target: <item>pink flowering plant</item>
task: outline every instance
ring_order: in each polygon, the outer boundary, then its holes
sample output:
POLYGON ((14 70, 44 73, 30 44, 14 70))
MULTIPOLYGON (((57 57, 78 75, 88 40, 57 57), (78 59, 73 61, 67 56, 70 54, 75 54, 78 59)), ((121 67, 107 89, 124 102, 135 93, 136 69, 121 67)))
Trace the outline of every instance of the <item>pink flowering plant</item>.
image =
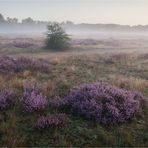
POLYGON ((95 121, 104 125, 121 123, 129 121, 131 119, 141 110, 144 100, 143 96, 140 93, 121 89, 102 82, 97 83, 81 85, 80 87, 73 90, 65 97, 63 99, 59 97, 56 97, 51 103, 52 106, 56 108, 62 109, 66 109, 71 113, 75 115, 80 116, 86 119, 95 121))
POLYGON ((8 56, 0 56, 0 73, 8 74, 11 73, 17 73, 22 72, 26 70, 33 71, 41 72, 45 72, 46 73, 51 71, 51 65, 48 61, 44 60, 30 59, 31 58, 21 57, 16 58, 8 56))
POLYGON ((22 100, 22 104, 24 111, 29 112, 31 112, 45 109, 48 105, 48 101, 46 97, 41 94, 39 89, 36 85, 30 86, 32 85, 28 85, 24 87, 23 97, 22 100))
POLYGON ((13 91, 9 90, 2 90, 4 91, 0 91, 0 107, 1 111, 3 109, 5 109, 11 106, 11 105, 14 101, 14 99, 15 93, 13 91))

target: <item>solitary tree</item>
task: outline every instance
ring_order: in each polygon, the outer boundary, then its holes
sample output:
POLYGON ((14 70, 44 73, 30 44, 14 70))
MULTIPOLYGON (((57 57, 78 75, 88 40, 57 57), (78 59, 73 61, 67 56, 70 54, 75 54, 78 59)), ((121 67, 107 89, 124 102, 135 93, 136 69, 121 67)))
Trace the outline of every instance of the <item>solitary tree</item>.
POLYGON ((49 48, 55 50, 65 50, 69 48, 69 41, 70 39, 66 33, 60 25, 61 24, 57 23, 53 22, 55 23, 49 23, 49 25, 47 27, 48 31, 47 32, 46 44, 46 48, 49 48))

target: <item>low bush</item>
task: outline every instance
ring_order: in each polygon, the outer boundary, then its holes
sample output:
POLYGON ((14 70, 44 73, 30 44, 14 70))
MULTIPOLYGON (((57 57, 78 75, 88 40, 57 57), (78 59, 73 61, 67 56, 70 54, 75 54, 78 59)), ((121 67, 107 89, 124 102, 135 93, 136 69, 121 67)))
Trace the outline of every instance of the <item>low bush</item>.
POLYGON ((99 83, 89 84, 83 85, 71 91, 67 96, 62 99, 58 97, 57 97, 51 102, 51 106, 61 109, 63 109, 75 115, 77 115, 93 121, 98 122, 105 125, 110 124, 114 124, 121 123, 129 121, 133 117, 141 110, 143 103, 144 99, 142 95, 140 93, 121 89, 102 82, 97 82, 99 83))
POLYGON ((14 47, 21 48, 28 48, 34 45, 31 41, 30 39, 30 41, 25 39, 20 39, 18 38, 14 40, 13 43, 14 47))
POLYGON ((4 90, 0 92, 0 109, 5 109, 9 107, 13 102, 14 100, 13 101, 15 94, 13 91, 8 90, 4 90))
POLYGON ((6 73, 4 74, 9 73, 7 74, 11 73, 15 73, 22 72, 27 70, 39 72, 50 72, 51 70, 51 65, 48 61, 44 60, 37 60, 23 57, 13 58, 15 57, 4 56, 0 56, 0 62, 1 60, 0 67, 0 73, 6 73))
POLYGON ((24 87, 23 97, 22 100, 21 100, 24 111, 29 112, 31 112, 45 109, 48 105, 48 101, 47 101, 46 97, 43 96, 40 92, 39 88, 36 87, 38 86, 33 85, 35 86, 28 85, 24 87))

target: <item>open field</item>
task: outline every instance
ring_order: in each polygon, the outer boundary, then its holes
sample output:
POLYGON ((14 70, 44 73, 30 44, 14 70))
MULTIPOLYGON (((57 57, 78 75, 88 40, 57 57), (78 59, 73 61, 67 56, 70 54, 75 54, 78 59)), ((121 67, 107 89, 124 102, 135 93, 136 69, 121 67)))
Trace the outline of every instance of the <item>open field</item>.
POLYGON ((123 90, 136 91, 140 92, 144 98, 148 98, 148 39, 119 39, 119 40, 110 38, 108 39, 72 39, 72 46, 71 50, 60 52, 53 52, 42 49, 43 45, 43 38, 12 38, 0 37, 0 55, 6 55, 12 57, 18 58, 22 56, 26 58, 45 59, 49 62, 50 68, 41 66, 40 65, 40 60, 36 66, 34 63, 30 66, 22 65, 27 68, 21 69, 14 66, 17 70, 12 69, 8 68, 2 72, 0 66, 0 91, 9 90, 16 92, 13 104, 7 108, 0 111, 0 146, 36 146, 40 147, 47 146, 91 146, 112 146, 121 147, 125 146, 140 147, 148 147, 148 110, 147 106, 143 107, 141 112, 134 115, 131 119, 126 122, 113 125, 103 125, 91 120, 88 120, 80 116, 73 114, 69 111, 61 110, 53 108, 49 105, 44 110, 38 111, 25 112, 22 108, 21 100, 23 97, 23 86, 30 84, 35 84, 40 88, 40 92, 47 98, 48 102, 52 101, 57 96, 63 97, 69 94, 70 90, 83 84, 99 82, 106 82, 123 90), (57 114, 60 113, 64 113, 66 117, 66 121, 61 123, 65 126, 48 127, 47 129, 38 130, 35 126, 37 121, 40 116, 47 116, 53 114, 57 114))
MULTIPOLYGON (((70 42, 72 46, 69 51, 63 52, 59 52, 53 53, 55 52, 51 52, 48 55, 52 57, 54 54, 57 55, 75 54, 86 54, 95 53, 114 52, 136 52, 140 53, 145 52, 143 53, 148 52, 148 40, 146 36, 138 37, 133 36, 131 37, 119 37, 118 39, 118 36, 114 38, 110 36, 100 38, 96 37, 95 38, 91 37, 91 39, 89 36, 80 38, 77 36, 72 36, 72 38, 70 42)), ((16 36, 8 35, 6 36, 1 36, 0 39, 0 54, 28 54, 32 54, 38 53, 36 54, 41 54, 45 53, 46 54, 50 52, 48 50, 44 50, 44 44, 45 36, 39 36, 35 37, 31 36, 22 36, 24 35, 16 36)))

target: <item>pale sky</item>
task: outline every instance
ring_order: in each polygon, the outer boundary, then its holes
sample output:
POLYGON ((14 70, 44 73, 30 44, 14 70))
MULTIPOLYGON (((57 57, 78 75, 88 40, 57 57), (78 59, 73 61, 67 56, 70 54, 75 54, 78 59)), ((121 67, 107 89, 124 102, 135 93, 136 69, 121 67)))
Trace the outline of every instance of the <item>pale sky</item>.
POLYGON ((29 16, 36 20, 57 21, 61 22, 62 21, 70 20, 76 23, 110 23, 121 24, 136 25, 141 24, 143 25, 148 24, 148 0, 0 0, 0 13, 1 13, 6 17, 16 17, 20 20, 29 16))

